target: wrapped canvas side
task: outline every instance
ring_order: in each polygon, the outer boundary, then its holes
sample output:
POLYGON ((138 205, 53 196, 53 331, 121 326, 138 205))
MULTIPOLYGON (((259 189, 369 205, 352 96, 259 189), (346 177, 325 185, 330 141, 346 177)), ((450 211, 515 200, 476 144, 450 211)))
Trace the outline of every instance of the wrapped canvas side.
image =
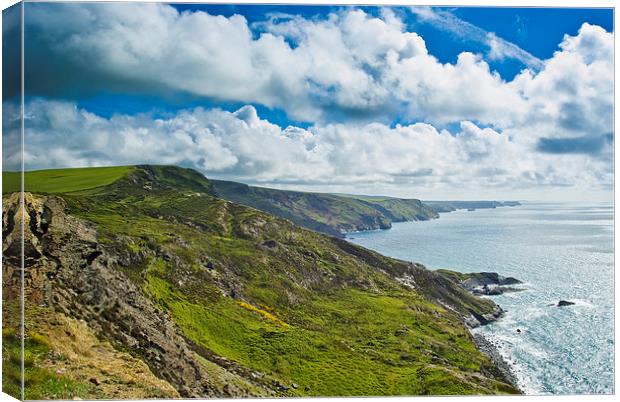
POLYGON ((24 302, 23 286, 24 276, 24 258, 23 223, 25 222, 23 210, 23 153, 22 82, 22 38, 23 4, 19 3, 4 10, 2 16, 3 37, 2 50, 3 89, 2 94, 3 107, 2 120, 2 213, 2 238, 2 361, 2 391, 16 398, 24 399, 24 365, 28 368, 33 364, 28 355, 24 356, 24 324, 23 320, 24 302))

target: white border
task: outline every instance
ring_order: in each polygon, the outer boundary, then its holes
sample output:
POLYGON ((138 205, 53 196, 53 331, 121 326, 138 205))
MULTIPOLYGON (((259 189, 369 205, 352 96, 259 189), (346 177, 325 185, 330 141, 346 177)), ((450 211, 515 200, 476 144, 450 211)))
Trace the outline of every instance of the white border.
MULTIPOLYGON (((215 4, 303 4, 326 5, 417 5, 450 6, 518 7, 553 7, 572 8, 587 7, 614 8, 614 33, 618 26, 618 15, 615 11, 616 1, 610 0, 591 0, 587 2, 582 0, 524 0, 517 2, 510 0, 505 2, 501 0, 447 0, 443 2, 425 0, 356 0, 316 0, 312 1, 304 0, 240 0, 232 1, 222 0, 218 1, 206 0, 199 1, 187 0, 185 1, 165 1, 161 3, 192 3, 215 4)), ((381 402, 409 402, 422 398, 426 401, 446 401, 455 398, 462 402, 479 401, 489 401, 496 402, 514 401, 520 398, 526 398, 528 402, 547 401, 565 401, 569 402, 594 401, 612 402, 616 400, 616 395, 562 395, 560 396, 505 396, 471 397, 460 396, 456 397, 390 397, 372 398, 371 400, 381 402)), ((614 249, 618 249, 620 241, 615 235, 619 226, 616 213, 614 208, 614 249)), ((619 359, 615 359, 615 390, 620 386, 619 359)), ((326 402, 343 401, 345 398, 304 398, 304 400, 320 400, 326 402)), ((19 2, 15 0, 2 0, 0 7, 3 10, 19 2)), ((614 278, 615 314, 618 310, 618 295, 619 289, 614 278)), ((266 399, 266 401, 276 402, 301 400, 301 398, 266 399)), ((615 157, 614 159, 614 188, 619 189, 620 178, 615 173, 615 157)), ((0 402, 16 400, 3 392, 0 396, 0 402)), ((614 110, 614 133, 618 133, 618 121, 614 110)), ((620 148, 615 137, 614 142, 614 157, 620 148)), ((618 331, 614 331, 614 345, 618 345, 618 331)), ((614 35, 615 55, 619 47, 614 35)), ((616 90, 614 104, 618 104, 618 92, 616 90)), ((98 0, 81 0, 81 2, 102 2, 98 0)), ((126 2, 123 0, 106 0, 106 2, 126 2)), ((154 2, 147 0, 132 0, 132 2, 154 2)), ((360 400, 369 398, 346 398, 348 400, 360 400)), ((615 63, 615 77, 619 67, 615 63)), ((0 161, 2 153, 2 146, 0 141, 0 161)), ((39 0, 26 0, 26 2, 39 2, 39 0)), ((48 2, 63 2, 59 0, 48 0, 48 2)), ((614 190, 614 206, 617 193, 614 190)), ((195 401, 195 399, 184 399, 183 401, 195 401)), ((2 112, 0 107, 0 122, 2 117, 2 112)), ((0 53, 0 66, 3 58, 0 53)), ((225 402, 230 399, 217 399, 225 402)), ((0 175, 0 189, 2 184, 2 180, 0 175)), ((2 22, 0 18, 0 32, 2 22)), ((2 87, 0 78, 0 92, 2 87)))

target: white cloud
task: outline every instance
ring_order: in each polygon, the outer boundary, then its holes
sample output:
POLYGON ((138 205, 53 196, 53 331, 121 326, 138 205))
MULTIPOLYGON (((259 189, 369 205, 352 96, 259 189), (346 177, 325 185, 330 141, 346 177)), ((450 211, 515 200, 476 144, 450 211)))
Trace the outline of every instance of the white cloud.
MULTIPOLYGON (((26 168, 33 169, 46 167, 110 165, 147 163, 188 165, 205 172, 223 172, 256 179, 287 179, 320 174, 325 164, 315 160, 312 150, 308 151, 306 143, 313 136, 298 128, 283 129, 259 118, 253 106, 246 106, 234 113, 216 109, 206 110, 202 108, 181 111, 171 118, 154 118, 148 114, 130 115, 115 115, 108 119, 95 115, 68 102, 37 99, 27 103, 25 116, 26 168)), ((11 161, 5 160, 5 165, 9 166, 11 161)))
POLYGON ((578 35, 573 37, 567 35, 552 58, 546 61, 544 69, 534 76, 529 70, 517 76, 512 84, 528 101, 530 108, 528 120, 532 122, 540 122, 549 126, 544 134, 553 137, 574 137, 586 135, 599 135, 613 132, 613 92, 614 88, 613 69, 613 34, 606 32, 601 27, 584 24, 580 29, 578 35))
MULTIPOLYGON (((346 9, 321 18, 275 15, 250 27, 243 16, 215 16, 201 11, 180 13, 170 6, 162 4, 73 4, 29 4, 27 13, 28 51, 27 77, 32 94, 55 95, 89 90, 118 90, 126 92, 184 92, 213 100, 253 103, 284 110, 291 119, 322 123, 356 120, 365 122, 420 121, 441 124, 470 120, 501 128, 520 125, 541 111, 541 105, 529 100, 537 94, 531 81, 562 63, 558 54, 551 60, 540 61, 509 42, 457 18, 448 12, 416 8, 418 14, 458 32, 489 42, 491 58, 516 57, 535 67, 535 71, 527 70, 513 82, 506 82, 478 55, 462 53, 455 64, 443 64, 430 54, 422 37, 407 30, 406 25, 389 9, 384 9, 377 18, 357 9, 346 9)), ((612 35, 599 28, 582 30, 578 40, 567 38, 560 53, 570 59, 570 69, 580 69, 591 60, 607 60, 606 64, 580 71, 572 81, 583 79, 596 85, 610 85, 612 52, 606 47, 595 47, 601 37, 612 35), (569 54, 579 54, 581 58, 571 58, 569 54)), ((564 115, 569 119, 576 107, 597 108, 601 101, 594 105, 567 105, 564 115)))
MULTIPOLYGON (((38 99, 26 104, 26 169, 55 167, 117 165, 150 163, 184 165, 200 170, 209 177, 219 177, 267 185, 291 186, 304 189, 338 188, 351 191, 352 187, 366 188, 374 183, 377 187, 373 192, 399 190, 401 195, 418 196, 422 193, 519 189, 552 189, 569 185, 578 188, 600 189, 609 186, 612 173, 608 164, 586 155, 551 155, 532 152, 505 132, 501 133, 489 128, 482 128, 469 121, 462 121, 458 132, 451 133, 424 123, 390 127, 380 123, 360 124, 330 124, 303 129, 298 127, 282 128, 258 117, 253 106, 245 106, 233 113, 216 109, 206 110, 202 108, 179 111, 176 115, 163 119, 144 114, 136 115, 116 115, 110 118, 104 118, 77 107, 73 103, 38 99)), ((5 159, 5 168, 10 167, 11 160, 5 159)))

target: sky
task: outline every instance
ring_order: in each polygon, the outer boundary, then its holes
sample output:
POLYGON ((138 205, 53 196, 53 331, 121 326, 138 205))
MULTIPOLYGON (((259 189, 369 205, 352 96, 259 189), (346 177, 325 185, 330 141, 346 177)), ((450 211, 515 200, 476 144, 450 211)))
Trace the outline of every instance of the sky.
MULTIPOLYGON (((219 5, 144 3, 25 3, 25 169, 138 164, 143 163, 172 164, 195 168, 209 177, 239 181, 262 186, 310 191, 346 192, 432 199, 613 200, 613 100, 614 82, 613 13, 611 9, 303 6, 219 5)), ((4 73, 3 169, 20 168, 15 148, 20 128, 10 112, 18 110, 18 87, 9 83, 4 73)), ((12 38, 19 32, 10 11, 3 12, 3 38, 12 38)), ((3 40, 3 51, 8 52, 13 42, 3 40)))

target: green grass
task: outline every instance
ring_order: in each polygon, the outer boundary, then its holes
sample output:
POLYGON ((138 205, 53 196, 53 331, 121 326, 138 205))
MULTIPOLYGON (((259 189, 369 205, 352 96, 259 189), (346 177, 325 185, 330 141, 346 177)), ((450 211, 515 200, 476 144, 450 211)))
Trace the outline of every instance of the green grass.
POLYGON ((3 392, 8 394, 20 400, 22 396, 21 385, 21 352, 19 344, 19 340, 17 337, 8 335, 3 329, 3 375, 2 388, 3 392))
POLYGON ((150 276, 145 289, 163 307, 169 310, 178 324, 189 338, 221 355, 263 372, 285 384, 296 383, 299 389, 289 391, 289 395, 333 396, 352 395, 407 395, 440 394, 453 395, 476 394, 505 391, 500 383, 478 383, 475 378, 453 374, 479 371, 488 361, 476 351, 464 329, 434 318, 439 309, 430 303, 400 294, 381 293, 375 294, 354 290, 339 291, 329 297, 316 297, 301 309, 281 314, 280 319, 294 323, 283 326, 272 320, 243 308, 226 298, 219 298, 216 303, 191 301, 163 279, 150 276))
MULTIPOLYGON (((36 193, 51 194, 56 194, 69 193, 97 188, 108 185, 116 181, 134 169, 132 166, 114 167, 74 168, 32 171, 26 172, 24 177, 25 191, 36 193)), ((20 172, 3 172, 3 193, 8 193, 20 191, 20 172)))
POLYGON ((464 273, 463 273, 456 271, 445 269, 438 269, 435 271, 454 281, 458 283, 459 282, 464 281, 472 277, 472 274, 464 273))
POLYGON ((17 192, 21 191, 21 176, 20 172, 10 172, 2 171, 2 190, 3 194, 17 192))

